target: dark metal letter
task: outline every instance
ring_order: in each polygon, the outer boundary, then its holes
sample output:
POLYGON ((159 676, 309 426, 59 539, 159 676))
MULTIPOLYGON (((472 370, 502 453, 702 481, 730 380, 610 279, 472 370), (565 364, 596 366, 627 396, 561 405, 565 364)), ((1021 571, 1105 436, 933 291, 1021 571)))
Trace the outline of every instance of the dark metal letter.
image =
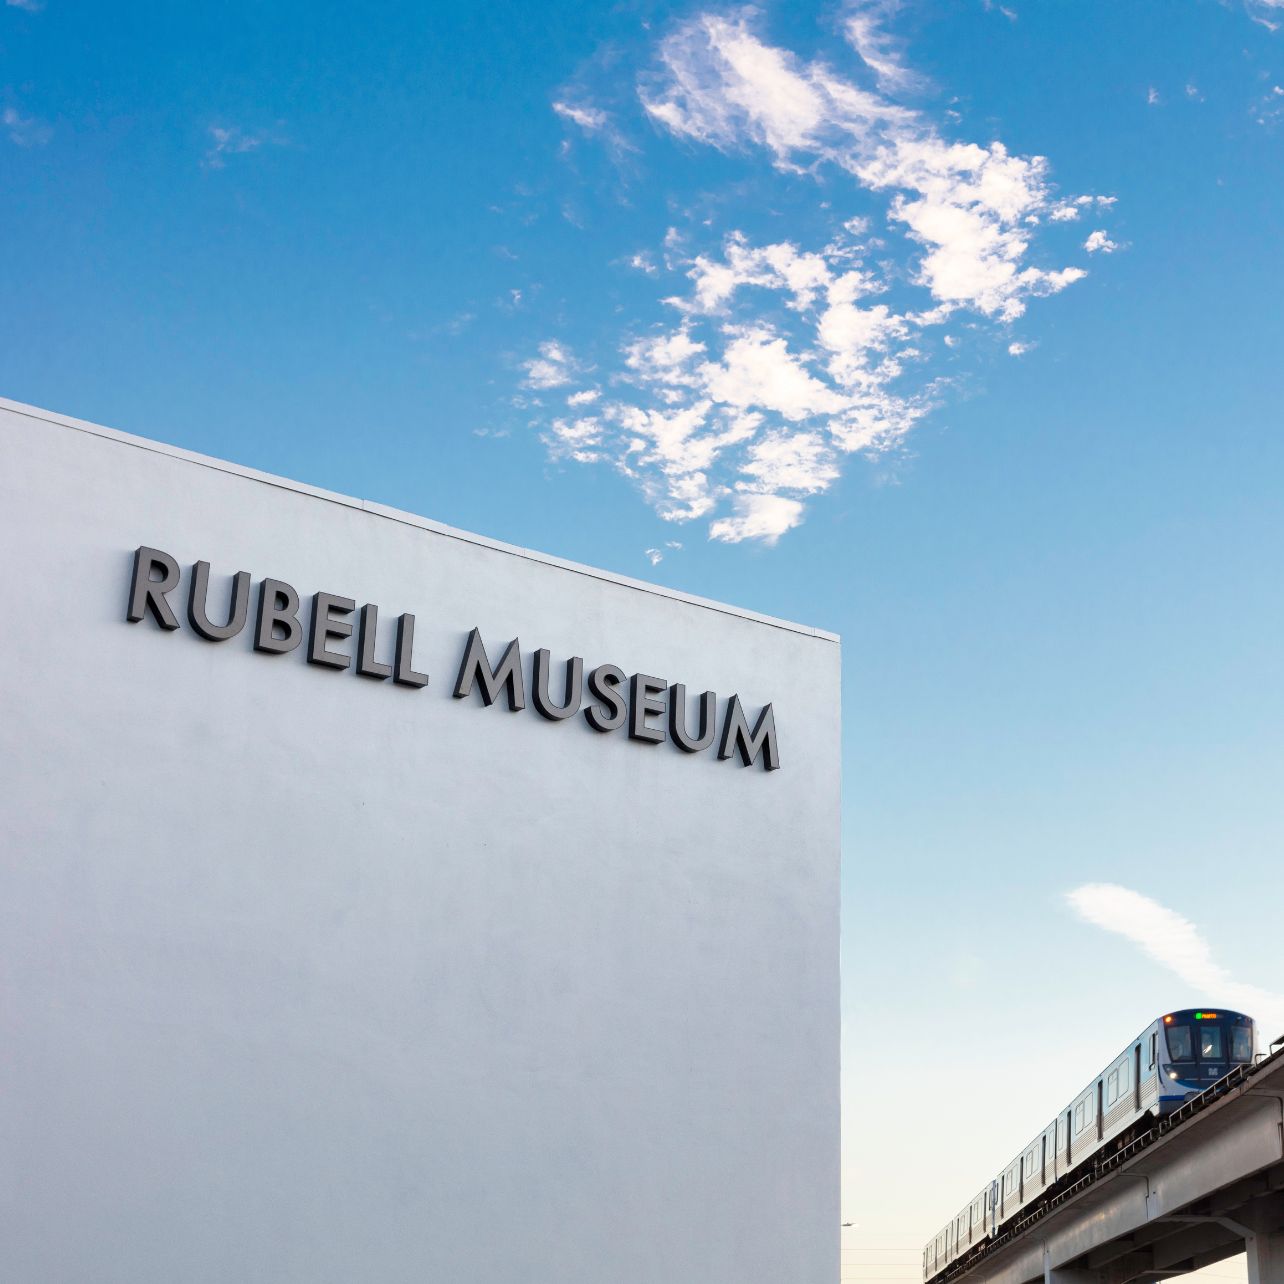
POLYGON ((240 633, 246 621, 248 611, 250 590, 250 573, 242 571, 234 576, 227 624, 215 625, 207 618, 209 565, 207 561, 198 561, 192 569, 188 605, 188 620, 194 631, 207 640, 214 641, 228 640, 240 633))
POLYGON ((415 616, 406 612, 399 617, 395 643, 394 668, 393 683, 419 688, 426 686, 429 680, 429 674, 417 672, 412 668, 415 616))
POLYGON ((583 661, 581 657, 573 657, 565 663, 565 703, 560 705, 553 702, 549 693, 550 653, 548 649, 538 649, 534 656, 532 700, 536 711, 548 720, 563 720, 572 716, 579 709, 582 697, 583 661))
POLYGON ((378 607, 373 604, 366 604, 361 608, 358 630, 358 655, 356 671, 359 675, 377 679, 385 679, 391 675, 392 667, 375 659, 375 646, 378 623, 378 607))
POLYGON ((173 630, 178 628, 179 622, 165 596, 177 586, 179 578, 178 562, 168 553, 146 546, 141 546, 135 551, 126 620, 139 623, 149 609, 162 629, 173 630), (153 568, 163 572, 160 579, 152 579, 153 568))
POLYGON ((469 695, 475 682, 479 683, 480 694, 485 705, 490 706, 496 701, 502 687, 506 689, 509 711, 519 711, 525 708, 524 683, 521 667, 519 639, 514 638, 507 647, 498 667, 492 670, 478 629, 474 628, 470 633, 453 693, 455 698, 463 698, 469 695))
POLYGON ((589 693, 597 703, 584 708, 584 716, 589 725, 598 732, 609 732, 623 726, 627 712, 626 702, 618 689, 626 677, 623 671, 612 664, 603 664, 593 669, 588 676, 589 693))
POLYGON ((346 669, 352 661, 348 655, 328 650, 326 644, 332 638, 346 638, 352 635, 353 625, 345 618, 355 610, 355 602, 351 599, 322 592, 313 595, 307 661, 312 664, 339 669, 346 669))
POLYGON ((264 652, 278 654, 288 653, 298 646, 302 637, 302 629, 297 617, 299 602, 298 594, 290 584, 267 577, 260 584, 258 615, 254 644, 255 649, 264 652), (283 636, 276 637, 277 628, 283 629, 283 636))
POLYGON ((769 702, 763 708, 751 735, 737 694, 733 695, 728 704, 718 755, 719 759, 729 759, 735 751, 739 752, 742 767, 751 765, 761 752, 765 769, 769 771, 778 769, 780 765, 772 706, 769 702))
POLYGON ((673 684, 669 690, 668 708, 670 737, 684 752, 693 753, 703 751, 712 744, 716 731, 716 693, 706 690, 700 698, 700 728, 698 737, 692 738, 686 729, 686 687, 682 684, 673 684))
POLYGON ((630 680, 630 713, 628 731, 629 737, 648 743, 661 743, 665 738, 665 728, 648 725, 646 720, 648 716, 665 713, 665 702, 655 699, 667 690, 667 683, 661 679, 642 674, 634 674, 630 680))

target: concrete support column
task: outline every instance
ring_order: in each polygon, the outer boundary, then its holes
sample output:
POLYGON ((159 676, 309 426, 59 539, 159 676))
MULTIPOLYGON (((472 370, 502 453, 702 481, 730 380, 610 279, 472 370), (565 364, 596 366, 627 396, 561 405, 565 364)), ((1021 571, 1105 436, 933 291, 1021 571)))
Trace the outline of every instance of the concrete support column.
POLYGON ((1256 1233, 1248 1237, 1245 1242, 1247 1260, 1249 1284, 1284 1284, 1284 1232, 1271 1233, 1256 1233))

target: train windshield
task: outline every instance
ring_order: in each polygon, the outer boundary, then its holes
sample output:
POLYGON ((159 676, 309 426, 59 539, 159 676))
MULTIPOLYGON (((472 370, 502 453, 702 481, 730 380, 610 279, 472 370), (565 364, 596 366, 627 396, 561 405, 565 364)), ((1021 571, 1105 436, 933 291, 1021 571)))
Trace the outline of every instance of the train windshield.
POLYGON ((1165 1030, 1170 1060, 1177 1063, 1198 1061, 1215 1063, 1251 1061, 1253 1040, 1252 1027, 1245 1023, 1199 1020, 1192 1025, 1183 1023, 1168 1025, 1165 1030))

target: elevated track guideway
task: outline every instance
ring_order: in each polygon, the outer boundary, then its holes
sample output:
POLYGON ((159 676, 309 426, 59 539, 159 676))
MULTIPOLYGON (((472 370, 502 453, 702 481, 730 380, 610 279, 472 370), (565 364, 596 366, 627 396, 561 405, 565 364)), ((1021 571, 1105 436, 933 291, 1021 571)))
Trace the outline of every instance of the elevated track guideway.
POLYGON ((1012 1226, 932 1278, 933 1284, 1153 1284, 1246 1252, 1250 1284, 1284 1284, 1284 1049, 1275 1044, 1271 1057, 1236 1069, 1124 1148, 1097 1161, 1090 1173, 1029 1211, 1012 1226))

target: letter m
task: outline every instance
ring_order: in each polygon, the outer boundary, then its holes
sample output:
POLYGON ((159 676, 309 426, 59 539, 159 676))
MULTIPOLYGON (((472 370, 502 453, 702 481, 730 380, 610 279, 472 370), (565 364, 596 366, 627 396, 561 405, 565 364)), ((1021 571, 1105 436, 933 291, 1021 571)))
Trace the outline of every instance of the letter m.
POLYGON ((483 701, 488 706, 494 704, 502 689, 506 691, 509 711, 519 711, 525 708, 524 688, 519 641, 516 637, 509 644, 496 669, 491 666, 478 629, 474 628, 470 633, 453 693, 455 698, 466 698, 477 684, 483 701))
POLYGON ((718 753, 719 759, 727 759, 738 752, 742 766, 750 766, 761 754, 764 768, 769 771, 778 769, 780 765, 773 710, 770 702, 763 707, 751 734, 738 695, 733 695, 729 700, 718 753))

